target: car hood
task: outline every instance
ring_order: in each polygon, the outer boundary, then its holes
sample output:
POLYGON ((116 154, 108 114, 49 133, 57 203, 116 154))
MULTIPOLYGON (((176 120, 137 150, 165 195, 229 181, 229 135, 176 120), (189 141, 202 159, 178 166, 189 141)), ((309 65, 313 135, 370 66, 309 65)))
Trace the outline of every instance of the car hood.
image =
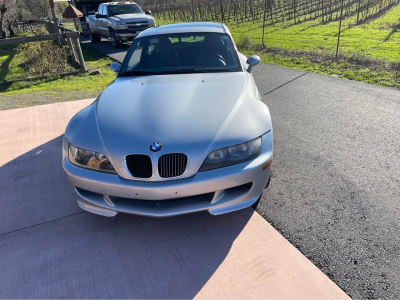
POLYGON ((99 134, 107 156, 112 160, 114 165, 118 165, 123 168, 121 164, 125 156, 131 154, 149 154, 155 162, 161 154, 178 152, 187 154, 191 163, 191 167, 187 175, 195 174, 208 154, 213 150, 247 141, 257 137, 269 130, 268 119, 262 126, 256 121, 258 112, 268 110, 264 104, 256 98, 256 91, 247 88, 249 75, 244 72, 218 74, 192 74, 178 75, 148 76, 129 78, 119 78, 105 90, 98 100, 96 112, 99 134), (149 148, 153 142, 159 142, 163 145, 160 152, 152 153, 149 148))
POLYGON ((147 15, 143 13, 138 13, 136 14, 125 14, 113 16, 114 17, 110 18, 115 20, 116 21, 129 22, 133 22, 146 21, 153 20, 155 19, 151 16, 147 15))

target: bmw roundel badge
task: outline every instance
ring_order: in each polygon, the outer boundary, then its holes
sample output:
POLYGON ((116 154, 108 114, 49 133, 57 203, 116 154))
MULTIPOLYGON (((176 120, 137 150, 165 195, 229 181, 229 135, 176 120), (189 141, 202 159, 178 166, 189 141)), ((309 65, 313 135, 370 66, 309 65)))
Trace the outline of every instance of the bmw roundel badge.
POLYGON ((154 152, 157 152, 161 150, 162 146, 163 145, 159 142, 155 142, 150 145, 150 150, 154 152))

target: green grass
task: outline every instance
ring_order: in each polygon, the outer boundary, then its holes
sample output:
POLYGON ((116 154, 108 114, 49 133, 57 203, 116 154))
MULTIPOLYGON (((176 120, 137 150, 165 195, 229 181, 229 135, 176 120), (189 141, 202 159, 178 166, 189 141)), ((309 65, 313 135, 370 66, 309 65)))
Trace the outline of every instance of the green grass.
POLYGON ((21 79, 25 77, 25 70, 23 65, 23 61, 21 57, 16 50, 16 46, 2 46, 0 52, 0 65, 2 65, 0 76, 1 79, 5 81, 11 81, 21 79))
POLYGON ((268 47, 266 51, 255 51, 251 49, 243 49, 242 53, 249 56, 257 52, 261 57, 262 61, 264 62, 307 71, 353 80, 363 81, 369 83, 392 87, 400 87, 400 71, 393 70, 385 68, 378 68, 374 66, 369 67, 359 63, 349 62, 348 58, 341 56, 337 59, 324 54, 316 63, 315 58, 319 54, 313 53, 292 52, 294 53, 287 52, 283 54, 268 52, 268 47))
POLYGON ((63 76, 57 76, 49 77, 45 79, 15 82, 8 86, 4 86, 0 87, 0 92, 4 95, 12 95, 24 93, 38 92, 55 93, 62 91, 87 92, 101 92, 111 81, 115 79, 115 75, 109 68, 110 63, 111 65, 112 60, 102 55, 86 45, 82 45, 82 49, 86 64, 89 70, 93 70, 100 69, 101 74, 92 76, 86 73, 61 77, 63 76))
POLYGON ((66 28, 71 30, 75 30, 75 24, 72 22, 65 22, 61 24, 66 28))
MULTIPOLYGON (((356 26, 356 15, 344 19, 342 23, 342 31, 340 45, 340 52, 346 54, 362 54, 370 58, 388 61, 400 61, 400 4, 397 4, 382 16, 372 21, 356 26)), ((272 25, 268 24, 265 30, 265 44, 269 47, 284 49, 308 51, 316 51, 332 53, 336 52, 337 35, 339 22, 335 21, 323 24, 321 17, 314 20, 305 21, 295 25, 291 22, 283 22, 272 25)), ((236 42, 245 37, 251 39, 253 43, 260 44, 262 40, 262 23, 247 22, 242 24, 236 24, 232 21, 231 24, 227 24, 236 42)), ((157 22, 161 25, 171 23, 169 20, 158 19, 157 22)))
MULTIPOLYGON (((262 41, 262 24, 250 22, 239 24, 232 22, 227 24, 238 47, 245 55, 259 54, 264 62, 271 63, 288 67, 372 83, 388 86, 400 86, 400 75, 399 64, 393 64, 400 62, 400 4, 397 4, 380 17, 365 23, 356 26, 356 15, 348 17, 343 19, 339 51, 339 59, 335 61, 334 56, 336 50, 339 21, 334 21, 323 24, 321 18, 301 22, 293 25, 293 21, 266 25, 264 40, 266 48, 261 47, 262 41), (315 60, 320 55, 324 56, 323 60, 315 60)), ((169 20, 157 19, 157 23, 161 25, 173 23, 169 20)))
MULTIPOLYGON (((351 25, 355 23, 355 17, 345 19, 342 23, 342 31, 339 49, 341 53, 350 54, 360 53, 370 58, 388 61, 400 61, 400 31, 392 28, 400 24, 400 20, 394 17, 400 15, 400 5, 397 5, 386 14, 380 18, 372 22, 357 26, 351 25)), ((265 34, 265 44, 270 47, 295 50, 318 51, 332 53, 336 51, 338 28, 339 22, 332 22, 325 24, 321 24, 319 19, 311 21, 307 21, 296 25, 289 26, 282 24, 267 27, 265 34)), ((262 35, 262 29, 252 24, 245 24, 245 25, 231 27, 231 32, 236 41, 245 36, 249 37, 254 43, 261 43, 262 35)))

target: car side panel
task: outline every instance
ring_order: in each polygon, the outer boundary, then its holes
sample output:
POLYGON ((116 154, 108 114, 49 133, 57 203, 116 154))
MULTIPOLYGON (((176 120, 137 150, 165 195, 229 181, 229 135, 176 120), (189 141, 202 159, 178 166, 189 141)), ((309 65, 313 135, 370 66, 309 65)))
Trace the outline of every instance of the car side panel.
POLYGON ((91 32, 96 33, 97 33, 97 28, 96 23, 97 19, 96 19, 95 15, 91 16, 88 16, 86 19, 87 24, 90 29, 91 32))
POLYGON ((105 11, 104 11, 107 16, 107 18, 102 19, 102 35, 108 37, 110 36, 109 28, 112 27, 112 22, 109 17, 108 12, 108 6, 105 6, 105 11))

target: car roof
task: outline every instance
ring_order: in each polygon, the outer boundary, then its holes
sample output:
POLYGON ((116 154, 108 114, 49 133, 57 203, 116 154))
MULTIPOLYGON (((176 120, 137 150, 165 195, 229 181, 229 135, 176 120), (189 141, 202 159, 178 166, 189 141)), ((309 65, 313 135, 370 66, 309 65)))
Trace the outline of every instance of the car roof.
POLYGON ((220 23, 208 22, 188 22, 184 23, 177 23, 173 24, 165 25, 158 27, 150 28, 144 31, 140 36, 141 37, 156 35, 163 34, 186 33, 204 32, 219 33, 226 33, 230 35, 229 31, 225 25, 220 23))

